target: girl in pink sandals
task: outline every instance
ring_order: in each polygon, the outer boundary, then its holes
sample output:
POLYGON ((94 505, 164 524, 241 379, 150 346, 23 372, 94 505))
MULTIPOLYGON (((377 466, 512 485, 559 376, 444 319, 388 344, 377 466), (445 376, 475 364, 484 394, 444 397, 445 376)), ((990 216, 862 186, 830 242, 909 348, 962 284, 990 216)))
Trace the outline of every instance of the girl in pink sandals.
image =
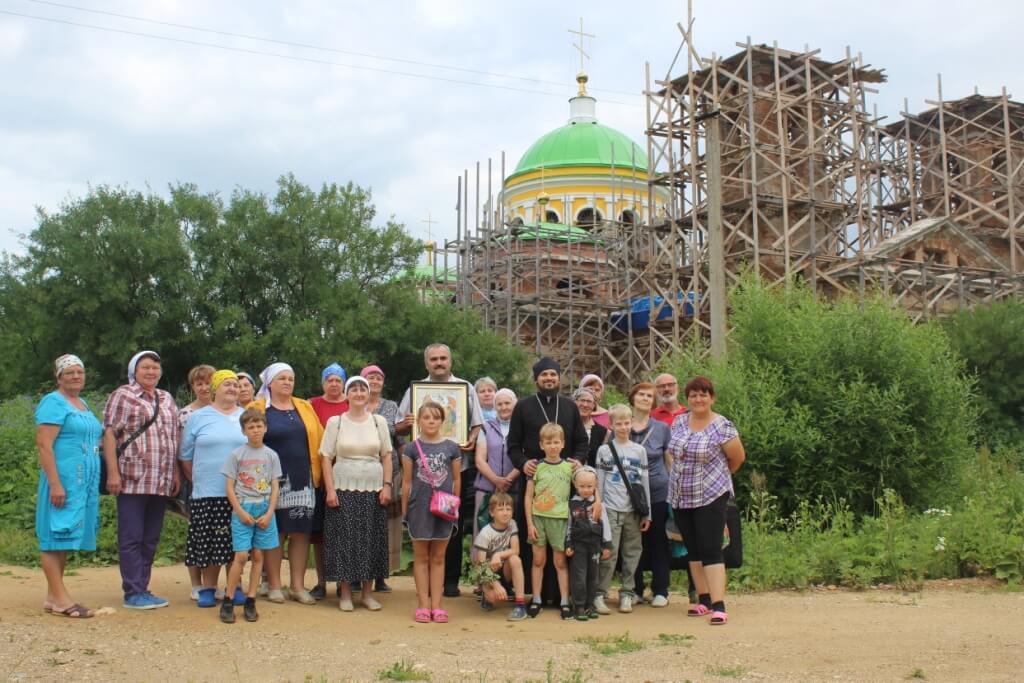
POLYGON ((460 469, 461 451, 454 441, 441 436, 441 427, 445 419, 445 409, 440 405, 429 400, 421 405, 417 413, 418 438, 406 445, 403 452, 402 511, 413 543, 414 561, 414 575, 418 604, 413 616, 417 623, 448 623, 448 611, 441 608, 444 578, 445 553, 455 522, 435 514, 431 509, 431 499, 435 491, 442 491, 456 497, 460 495, 460 469))

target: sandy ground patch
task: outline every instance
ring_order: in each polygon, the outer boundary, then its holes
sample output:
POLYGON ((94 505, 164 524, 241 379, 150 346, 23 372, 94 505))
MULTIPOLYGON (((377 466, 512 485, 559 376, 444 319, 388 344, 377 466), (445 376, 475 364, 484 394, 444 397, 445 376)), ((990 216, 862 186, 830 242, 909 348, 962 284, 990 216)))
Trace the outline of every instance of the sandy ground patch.
POLYGON ((79 621, 47 615, 40 609, 46 587, 40 571, 0 566, 0 670, 6 680, 265 681, 379 681, 379 672, 404 659, 435 681, 725 681, 729 680, 838 681, 1012 681, 1024 679, 1024 593, 1005 592, 977 582, 933 582, 918 594, 887 590, 784 592, 729 596, 730 625, 712 628, 705 620, 685 617, 685 597, 673 596, 669 608, 638 607, 632 615, 615 614, 587 623, 563 622, 552 609, 527 622, 506 623, 504 607, 485 615, 466 589, 462 598, 447 600, 451 623, 415 625, 411 618, 415 600, 411 577, 392 578, 395 593, 379 597, 384 611, 340 613, 333 598, 314 606, 258 602, 261 620, 251 625, 240 619, 234 626, 219 623, 216 609, 199 609, 188 598, 186 570, 179 566, 154 569, 153 591, 173 602, 168 608, 143 612, 122 609, 117 567, 85 569, 67 580, 75 598, 91 607, 114 606, 116 614, 79 621), (580 636, 617 637, 628 633, 641 649, 603 656, 577 640, 580 636))

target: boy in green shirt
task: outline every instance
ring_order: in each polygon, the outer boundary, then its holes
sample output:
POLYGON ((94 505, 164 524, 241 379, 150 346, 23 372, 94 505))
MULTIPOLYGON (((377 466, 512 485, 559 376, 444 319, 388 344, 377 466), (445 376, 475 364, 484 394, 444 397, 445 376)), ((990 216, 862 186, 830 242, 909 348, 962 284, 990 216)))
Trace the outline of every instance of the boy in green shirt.
POLYGON ((572 619, 572 611, 569 605, 569 578, 565 552, 565 541, 573 467, 572 463, 561 459, 561 452, 564 445, 564 433, 562 427, 555 423, 547 423, 540 429, 539 440, 546 457, 538 463, 535 474, 528 480, 525 495, 525 506, 529 542, 533 545, 532 582, 534 592, 527 613, 532 619, 541 612, 541 589, 547 556, 546 547, 551 546, 560 594, 560 613, 562 619, 572 619))

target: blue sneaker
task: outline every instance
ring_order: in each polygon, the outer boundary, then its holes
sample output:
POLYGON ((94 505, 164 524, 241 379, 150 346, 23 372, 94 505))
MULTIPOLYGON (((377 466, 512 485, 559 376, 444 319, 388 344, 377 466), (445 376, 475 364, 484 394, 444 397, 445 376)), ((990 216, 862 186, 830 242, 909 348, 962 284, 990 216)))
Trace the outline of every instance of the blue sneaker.
POLYGON ((235 606, 241 606, 245 605, 247 596, 240 586, 236 588, 236 589, 233 595, 232 601, 235 606))
POLYGON ((168 600, 158 597, 148 591, 144 594, 148 600, 153 607, 154 608, 160 608, 167 607, 169 604, 168 600))
POLYGON ((158 608, 158 605, 153 603, 145 593, 141 594, 125 595, 123 603, 123 607, 127 609, 131 609, 146 610, 158 608))

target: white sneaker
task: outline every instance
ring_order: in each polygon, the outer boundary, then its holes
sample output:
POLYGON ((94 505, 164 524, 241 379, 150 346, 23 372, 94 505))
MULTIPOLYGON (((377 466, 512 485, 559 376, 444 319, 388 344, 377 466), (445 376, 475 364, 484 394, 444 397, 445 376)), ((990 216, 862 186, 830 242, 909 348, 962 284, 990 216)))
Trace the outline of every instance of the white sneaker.
POLYGON ((661 595, 655 595, 652 599, 650 603, 652 607, 657 608, 666 607, 669 603, 668 597, 661 595))
POLYGON ((267 597, 269 591, 269 587, 268 582, 264 581, 260 583, 258 590, 258 597, 267 597))
POLYGON ((593 605, 594 609, 598 614, 603 615, 607 615, 611 614, 611 610, 607 606, 603 595, 597 595, 594 600, 593 605))
POLYGON ((631 613, 633 610, 633 598, 632 594, 621 594, 619 600, 619 613, 631 613))
POLYGON ((224 589, 220 588, 217 588, 215 593, 215 597, 218 602, 223 600, 225 594, 224 589))
POLYGON ((192 601, 198 601, 199 596, 199 592, 203 586, 194 586, 191 588, 191 592, 190 596, 192 601))

